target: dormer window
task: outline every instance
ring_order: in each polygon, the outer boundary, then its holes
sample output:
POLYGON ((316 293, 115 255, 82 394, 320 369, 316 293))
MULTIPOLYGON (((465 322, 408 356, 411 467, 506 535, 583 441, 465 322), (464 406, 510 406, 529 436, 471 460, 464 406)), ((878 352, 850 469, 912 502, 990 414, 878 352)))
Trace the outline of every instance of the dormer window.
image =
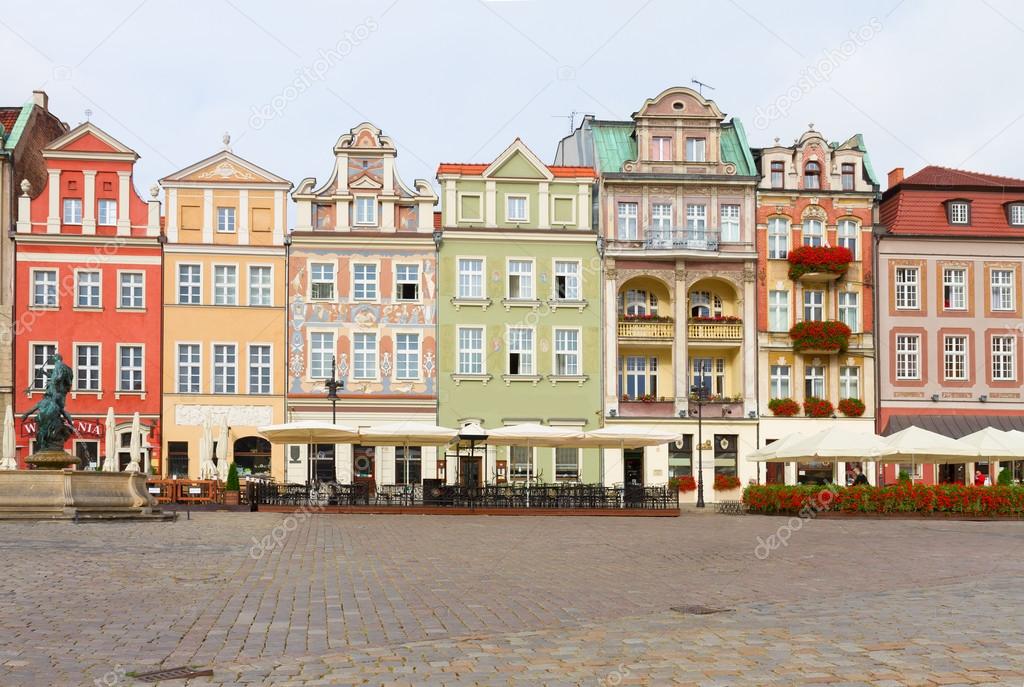
POLYGON ((785 163, 781 161, 773 161, 770 166, 770 173, 771 187, 779 189, 784 188, 785 167, 785 163))
POLYGON ((947 202, 947 212, 948 222, 952 225, 966 225, 970 224, 970 202, 966 200, 953 200, 947 202))
POLYGON ((706 139, 702 138, 686 138, 686 160, 689 162, 706 162, 706 139))
POLYGON ((850 191, 854 190, 855 184, 855 165, 852 163, 842 163, 841 168, 842 189, 845 191, 850 191))
POLYGON ((1007 211, 1008 221, 1011 226, 1024 226, 1024 202, 1015 202, 1007 205, 1007 211))
POLYGON ((377 202, 375 197, 369 196, 355 197, 355 224, 372 226, 377 224, 377 202))
POLYGON ((652 156, 655 161, 670 161, 672 157, 671 147, 672 141, 671 137, 654 136, 652 142, 652 156))
POLYGON ((821 169, 819 163, 815 161, 811 161, 806 163, 804 171, 804 189, 821 189, 821 184, 820 179, 821 169))

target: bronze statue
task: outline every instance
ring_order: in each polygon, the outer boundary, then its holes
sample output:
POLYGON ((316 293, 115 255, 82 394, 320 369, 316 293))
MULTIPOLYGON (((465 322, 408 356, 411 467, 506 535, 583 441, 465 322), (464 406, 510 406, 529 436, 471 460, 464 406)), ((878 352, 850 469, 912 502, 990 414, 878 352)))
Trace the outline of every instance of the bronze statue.
POLYGON ((74 431, 72 418, 65 409, 65 399, 71 388, 74 375, 72 369, 64 363, 61 355, 55 354, 51 357, 52 369, 47 373, 47 381, 42 399, 22 416, 22 422, 26 421, 32 413, 36 413, 37 427, 35 453, 53 452, 64 452, 64 444, 74 431))

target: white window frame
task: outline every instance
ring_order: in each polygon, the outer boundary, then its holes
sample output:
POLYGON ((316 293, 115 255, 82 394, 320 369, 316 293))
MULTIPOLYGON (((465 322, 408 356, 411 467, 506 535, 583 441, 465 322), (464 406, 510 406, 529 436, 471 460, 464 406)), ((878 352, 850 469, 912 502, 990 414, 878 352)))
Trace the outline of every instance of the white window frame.
POLYGON ((175 274, 176 298, 176 304, 187 305, 202 305, 203 301, 203 280, 204 272, 202 263, 180 262, 176 264, 175 274), (182 293, 182 267, 197 268, 198 272, 198 282, 194 283, 190 282, 186 284, 190 291, 194 288, 198 288, 198 297, 196 301, 183 302, 181 297, 182 293))
MULTIPOLYGON (((211 354, 210 358, 211 370, 211 385, 210 390, 212 394, 233 395, 239 393, 239 371, 240 367, 239 354, 239 347, 237 342, 217 341, 212 341, 210 345, 211 354), (233 356, 234 360, 233 367, 234 388, 230 391, 224 390, 218 392, 218 373, 217 348, 221 346, 230 347, 233 351, 233 356)), ((225 372, 232 367, 227 364, 226 359, 223 364, 225 372)), ((225 373, 225 390, 227 378, 225 373)))
POLYGON ((849 326, 852 332, 860 331, 860 308, 859 293, 855 291, 839 291, 837 294, 837 300, 838 320, 849 326), (852 300, 852 304, 844 301, 849 301, 852 300), (849 316, 852 310, 852 318, 849 316))
POLYGON ((393 334, 395 357, 395 379, 402 381, 421 381, 422 347, 423 337, 420 332, 408 330, 395 330, 393 334), (403 350, 401 344, 402 337, 415 337, 416 348, 403 350), (403 362, 408 369, 410 362, 407 358, 414 357, 414 365, 412 365, 412 374, 402 375, 403 357, 407 359, 403 362))
POLYGON ((417 303, 421 301, 421 291, 422 267, 421 263, 415 262, 399 262, 393 264, 394 280, 394 301, 408 303, 417 303), (414 284, 416 288, 416 297, 412 299, 402 298, 400 294, 402 284, 414 284), (409 279, 407 275, 401 278, 399 273, 402 268, 411 268, 415 269, 416 273, 414 280, 409 279))
POLYGON ((175 343, 175 393, 182 394, 198 394, 202 393, 203 385, 203 347, 202 342, 196 341, 180 341, 175 343), (190 359, 186 365, 191 373, 193 369, 198 372, 198 381, 194 391, 189 387, 190 390, 182 391, 182 360, 181 356, 183 347, 194 347, 194 350, 198 351, 198 357, 196 361, 190 359))
POLYGON ((1017 367, 1016 363, 1017 337, 1012 335, 993 335, 990 343, 991 357, 991 380, 996 381, 1016 381, 1017 377, 1016 373, 1017 367))
POLYGON ((246 357, 247 363, 246 367, 247 393, 251 395, 272 395, 274 386, 274 345, 269 342, 251 342, 247 344, 246 357), (267 374, 267 383, 265 392, 259 384, 253 385, 253 372, 265 369, 267 374), (269 351, 267 362, 258 361, 254 364, 253 355, 256 349, 262 349, 263 347, 269 351))
POLYGON ((844 247, 850 250, 854 260, 858 259, 860 226, 855 220, 847 219, 843 219, 838 222, 837 229, 837 243, 839 247, 844 247))
POLYGON ((964 311, 968 310, 968 269, 965 267, 944 267, 942 271, 943 305, 943 310, 948 311, 964 311), (954 295, 958 293, 960 306, 954 305, 954 295), (962 278, 959 282, 952 278, 955 273, 959 273, 962 278), (947 304, 946 293, 946 287, 950 287, 950 297, 947 304))
POLYGON ((826 398, 827 393, 826 374, 826 365, 806 365, 804 368, 804 397, 806 401, 809 398, 818 398, 822 399, 826 398), (820 388, 820 393, 816 392, 820 388))
POLYGON ((894 281, 895 289, 894 302, 896 310, 918 310, 920 306, 920 266, 898 266, 894 267, 894 281), (912 280, 906 279, 907 276, 913 276, 912 280), (901 273, 904 277, 901 281, 901 273), (901 306, 901 294, 903 303, 901 306))
POLYGON ((486 327, 482 325, 476 326, 456 326, 455 366, 456 374, 461 375, 482 375, 487 374, 487 359, 485 354, 486 346, 486 327), (479 348, 463 348, 463 331, 479 332, 480 336, 479 348), (479 372, 469 369, 474 366, 475 360, 463 360, 463 356, 479 356, 479 372))
POLYGON ((965 381, 969 379, 969 336, 959 334, 943 335, 943 379, 947 381, 965 381))
POLYGON ((506 223, 519 224, 525 223, 529 221, 530 213, 530 200, 529 195, 525 194, 509 193, 504 194, 505 202, 505 219, 506 223), (512 205, 509 201, 522 199, 524 213, 522 218, 514 218, 511 213, 512 205))
MULTIPOLYGON (((651 227, 656 230, 662 231, 671 230, 673 223, 673 206, 671 202, 651 202, 651 227)), ((666 234, 663 238, 669 238, 666 234)))
POLYGON ((672 161, 674 156, 673 153, 673 136, 656 135, 652 137, 652 161, 672 161))
POLYGON ((59 309, 60 305, 60 270, 56 267, 49 267, 41 268, 30 268, 31 286, 31 303, 30 307, 34 309, 59 309), (39 276, 45 274, 50 274, 51 272, 53 276, 52 284, 53 292, 53 303, 49 303, 45 302, 41 303, 37 300, 37 286, 39 286, 39 276))
POLYGON ((580 473, 580 451, 579 447, 555 447, 554 452, 555 480, 572 480, 579 479, 580 473), (564 469, 568 462, 559 462, 559 455, 561 451, 563 456, 572 451, 573 459, 573 468, 570 472, 564 469), (562 471, 558 470, 561 464, 562 471))
POLYGON ((75 378, 74 382, 73 393, 102 393, 102 343, 98 342, 85 342, 75 341, 73 347, 73 359, 72 366, 75 378), (97 355, 95 365, 88 365, 82 368, 79 363, 79 349, 84 347, 95 348, 97 355), (96 388, 80 388, 79 384, 83 379, 83 375, 79 373, 81 369, 95 370, 96 376, 96 388))
POLYGON ((618 201, 616 207, 617 218, 616 231, 617 240, 639 240, 639 203, 635 201, 618 201), (628 212, 631 208, 632 212, 628 212))
POLYGON ((334 302, 338 297, 337 279, 338 277, 338 267, 336 262, 330 261, 309 260, 308 267, 309 280, 308 278, 309 290, 308 297, 309 301, 326 302, 334 302), (330 267, 331 274, 331 278, 329 282, 323 279, 314 280, 314 267, 330 267), (319 297, 314 295, 314 284, 331 284, 331 293, 330 297, 319 297))
POLYGON ((117 222, 117 200, 113 199, 102 198, 97 200, 97 224, 100 226, 116 226, 117 222), (103 209, 107 208, 106 213, 103 209))
POLYGON ((506 259, 506 299, 514 301, 532 301, 537 299, 535 278, 536 270, 535 259, 518 257, 506 259), (528 272, 512 272, 513 263, 530 266, 528 272), (512 282, 514 276, 517 280, 519 295, 512 296, 512 282), (523 289, 525 284, 527 288, 523 289))
POLYGON ((483 216, 485 212, 483 194, 472 192, 457 192, 456 204, 457 222, 464 222, 468 223, 479 222, 483 222, 483 216), (462 214, 463 203, 462 198, 474 197, 479 199, 480 215, 475 217, 469 217, 462 214))
POLYGON ((550 224, 553 226, 560 226, 567 227, 577 224, 577 210, 576 208, 577 196, 573 195, 551 195, 550 200, 551 205, 549 209, 549 215, 551 219, 550 224), (570 201, 572 207, 571 218, 567 220, 560 220, 556 219, 556 200, 566 200, 570 201))
MULTIPOLYGON (((238 306, 239 275, 238 263, 215 263, 212 265, 213 283, 213 305, 220 306, 238 306), (225 283, 223 286, 218 284, 217 271, 220 268, 229 268, 234 270, 234 280, 229 284, 225 283), (222 288, 226 289, 230 285, 232 297, 229 302, 218 302, 219 295, 218 290, 222 288)), ((227 292, 225 289, 225 296, 227 292)))
POLYGON ((536 351, 537 345, 535 328, 527 326, 517 326, 507 325, 506 330, 506 354, 505 358, 506 374, 511 377, 533 377, 538 375, 536 351), (513 350, 513 332, 529 332, 529 350, 521 349, 516 341, 517 347, 513 350), (519 370, 515 374, 511 370, 511 358, 513 354, 519 355, 519 370), (528 371, 524 371, 523 355, 528 356, 528 371))
POLYGON ((248 265, 246 271, 247 285, 247 305, 257 307, 274 307, 274 280, 275 282, 274 267, 272 264, 253 263, 248 265), (267 296, 267 302, 262 302, 262 297, 257 301, 253 299, 253 292, 254 282, 253 278, 254 270, 268 270, 269 282, 265 284, 259 284, 260 290, 263 294, 267 296))
MULTIPOLYGON (((117 310, 127 310, 138 311, 146 309, 146 272, 139 270, 118 270, 117 275, 117 310), (123 300, 123 293, 125 277, 134 277, 136 276, 141 277, 141 282, 138 286, 141 297, 141 305, 137 306, 132 304, 126 305, 123 300)), ((131 285, 134 297, 134 289, 136 285, 131 285)))
POLYGON ((83 200, 80 198, 64 198, 62 205, 62 224, 69 225, 81 225, 83 222, 83 200), (77 207, 77 215, 73 210, 77 207))
POLYGON ((216 233, 235 233, 237 226, 237 209, 233 206, 217 206, 216 211, 216 233))
POLYGON ((307 345, 308 357, 306 369, 307 380, 318 381, 332 378, 332 362, 336 365, 338 340, 337 334, 334 330, 314 328, 307 330, 307 345), (314 336, 329 336, 329 349, 314 348, 314 336), (317 355, 324 356, 321 362, 321 374, 316 374, 315 361, 317 355))
POLYGON ((487 267, 486 258, 479 256, 456 256, 456 298, 464 300, 481 300, 487 298, 487 267), (480 294, 468 294, 463 292, 463 275, 471 276, 479 274, 480 286, 480 294), (475 270, 467 272, 463 270, 463 262, 471 262, 469 261, 479 262, 480 267, 479 272, 475 270))
POLYGON ((853 365, 842 365, 839 369, 839 399, 854 398, 859 400, 863 400, 861 396, 860 379, 860 367, 853 365))
POLYGON ((788 364, 772 364, 770 368, 769 391, 770 400, 792 398, 792 366, 788 364))
POLYGON ((116 368, 117 372, 116 389, 118 394, 127 394, 146 393, 146 352, 144 343, 125 342, 117 344, 117 360, 116 368), (141 350, 141 360, 138 368, 140 384, 140 389, 125 389, 123 386, 123 374, 124 368, 122 364, 122 351, 127 348, 137 348, 141 350))
POLYGON ((351 278, 350 292, 352 301, 367 302, 379 302, 380 296, 380 264, 376 261, 363 261, 359 262, 354 261, 350 262, 351 278), (367 279, 365 275, 361 278, 358 274, 359 268, 368 268, 372 268, 373 272, 372 279, 367 279), (357 287, 361 287, 363 292, 361 296, 357 294, 357 287), (368 293, 372 288, 372 294, 368 295, 368 293))
POLYGON ((789 219, 784 218, 774 217, 768 220, 768 258, 785 260, 788 256, 790 241, 790 231, 791 227, 789 219))
POLYGON ((552 374, 558 377, 583 377, 582 356, 582 329, 578 327, 553 327, 552 332, 552 374), (559 333, 570 333, 574 334, 575 347, 571 349, 560 348, 561 343, 559 339, 559 333), (560 371, 560 356, 565 358, 567 363, 570 359, 575 367, 575 371, 560 371))
POLYGON ((1011 203, 1009 207, 1009 224, 1012 226, 1024 226, 1024 203, 1018 203, 1011 203))
POLYGON ((707 162, 707 139, 702 137, 687 137, 685 144, 686 149, 685 154, 686 162, 707 162))
POLYGON ((704 233, 707 229, 707 205, 702 203, 690 203, 686 205, 686 229, 690 232, 704 233))
POLYGON ((769 331, 774 332, 788 332, 791 326, 790 305, 790 292, 787 290, 770 290, 768 297, 768 311, 769 331), (780 293, 782 296, 781 303, 777 297, 780 293))
POLYGON ((554 258, 552 265, 552 299, 558 301, 578 302, 582 300, 582 260, 554 258), (558 278, 565 278, 565 297, 560 297, 558 293, 558 278), (573 270, 568 272, 564 270, 564 266, 573 265, 573 270))
POLYGON ((47 372, 52 371, 52 366, 47 365, 46 360, 53 355, 59 352, 57 341, 29 341, 29 349, 30 362, 28 366, 28 388, 34 392, 42 392, 45 388, 46 378, 46 374, 42 374, 42 386, 35 386, 35 373, 37 368, 36 361, 36 349, 41 348, 52 349, 49 354, 44 357, 43 367, 47 372))
POLYGON ((804 300, 802 316, 804 322, 821 321, 825 321, 825 291, 816 289, 807 289, 803 291, 804 300), (816 294, 821 297, 815 302, 813 296, 816 294), (819 314, 819 317, 810 317, 809 314, 819 314))
POLYGON ((896 354, 895 361, 896 380, 921 380, 921 336, 917 334, 895 334, 895 341, 896 354))
POLYGON ((96 269, 74 269, 75 284, 74 305, 75 309, 90 310, 95 310, 102 309, 103 305, 103 271, 96 269), (97 275, 97 281, 95 285, 88 285, 96 287, 96 303, 92 304, 88 303, 84 304, 81 301, 81 289, 83 285, 82 280, 83 275, 97 275))
POLYGON ((970 204, 965 201, 952 201, 949 205, 949 223, 955 225, 968 225, 970 222, 970 204))
POLYGON ((739 242, 741 239, 741 214, 742 208, 740 204, 734 203, 722 203, 720 206, 720 241, 725 242, 739 242))
POLYGON ((802 224, 802 245, 806 246, 821 247, 826 244, 826 230, 825 223, 820 220, 812 218, 805 218, 802 224), (812 226, 821 230, 819 231, 811 231, 812 226))
POLYGON ((354 196, 353 201, 353 215, 354 225, 361 226, 378 226, 378 198, 374 195, 359 194, 354 196), (372 216, 360 218, 360 216, 367 207, 372 209, 372 216))
POLYGON ((352 351, 352 360, 351 375, 353 380, 360 381, 374 381, 379 379, 380 371, 379 364, 380 332, 360 332, 353 332, 351 341, 352 351), (372 350, 360 347, 358 342, 372 336, 373 345, 372 350), (358 371, 360 366, 367 367, 367 363, 371 363, 371 375, 364 374, 360 375, 358 371), (372 355, 372 359, 365 358, 368 354, 372 355))
POLYGON ((1015 312, 1015 285, 1016 271, 1011 268, 991 268, 989 272, 991 300, 990 305, 992 312, 1015 312), (1002 274, 1009 278, 1005 281, 1002 281, 1002 274), (998 282, 996 278, 997 273, 1001 276, 998 282), (1004 300, 1008 303, 1004 305, 1004 300))

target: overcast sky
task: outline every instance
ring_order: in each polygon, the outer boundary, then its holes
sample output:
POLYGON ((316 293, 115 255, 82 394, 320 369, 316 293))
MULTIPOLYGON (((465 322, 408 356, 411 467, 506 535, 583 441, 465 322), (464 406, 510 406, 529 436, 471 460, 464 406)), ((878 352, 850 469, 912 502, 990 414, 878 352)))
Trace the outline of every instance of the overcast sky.
POLYGON ((282 2, 231 0, 105 0, 101 2, 50 0, 44 3, 7 3, 0 17, 0 59, 5 67, 1 104, 20 104, 38 87, 48 91, 52 110, 73 126, 83 121, 88 108, 95 123, 140 153, 135 182, 142 196, 155 180, 217 151, 224 131, 232 133, 234 152, 296 183, 304 177, 327 178, 337 137, 365 119, 381 127, 399 146, 398 170, 406 182, 433 177, 438 161, 487 162, 518 136, 548 162, 574 111, 604 118, 627 118, 649 97, 695 78, 715 87, 705 91, 725 113, 743 120, 752 146, 793 141, 811 122, 831 141, 862 132, 880 177, 897 165, 910 172, 930 163, 1021 177, 1024 90, 1019 87, 1020 46, 1024 41, 1024 5, 1010 0, 887 0, 835 3, 738 0, 681 1, 537 0, 478 1, 282 2))

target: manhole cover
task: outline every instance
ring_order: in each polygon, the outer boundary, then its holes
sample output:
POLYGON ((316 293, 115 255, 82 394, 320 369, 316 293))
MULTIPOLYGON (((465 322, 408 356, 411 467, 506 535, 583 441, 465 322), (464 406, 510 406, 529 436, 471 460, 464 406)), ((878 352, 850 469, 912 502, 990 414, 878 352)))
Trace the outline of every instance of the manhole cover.
POLYGON ((671 607, 670 610, 683 614, 696 615, 706 615, 730 612, 734 609, 722 608, 717 608, 700 605, 690 605, 688 606, 681 606, 671 607))
POLYGON ((135 674, 131 677, 141 682, 154 683, 166 680, 179 680, 205 676, 213 676, 212 669, 198 670, 186 666, 186 667, 171 668, 147 673, 135 674))

